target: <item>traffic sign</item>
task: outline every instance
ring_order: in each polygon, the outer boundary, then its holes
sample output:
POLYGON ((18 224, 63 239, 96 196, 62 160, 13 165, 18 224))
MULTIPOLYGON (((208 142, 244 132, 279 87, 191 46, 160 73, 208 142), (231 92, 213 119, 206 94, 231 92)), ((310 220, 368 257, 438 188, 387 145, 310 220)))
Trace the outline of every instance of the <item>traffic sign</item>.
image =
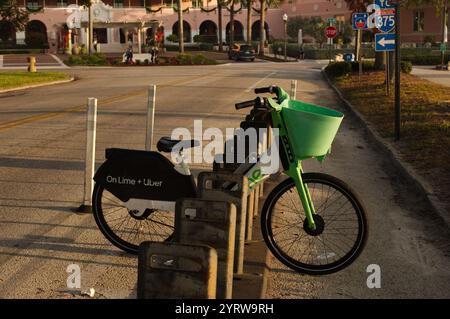
POLYGON ((379 6, 381 10, 382 9, 395 9, 395 5, 390 3, 390 1, 388 0, 375 0, 375 4, 379 6))
POLYGON ((396 46, 395 44, 395 40, 396 34, 394 33, 378 33, 380 34, 375 34, 375 51, 394 51, 396 46))
POLYGON ((390 4, 390 1, 386 0, 375 0, 375 6, 376 4, 379 8, 379 16, 376 22, 376 27, 382 32, 386 33, 392 31, 395 27, 395 5, 390 4))
POLYGON ((352 18, 352 25, 354 30, 358 30, 359 29, 364 30, 368 29, 368 23, 367 25, 368 17, 368 13, 353 13, 352 18))
POLYGON ((336 18, 328 18, 327 21, 329 24, 333 24, 336 23, 337 19, 336 21, 336 18))
POLYGON ((333 26, 329 26, 325 29, 325 33, 326 37, 331 39, 336 37, 337 35, 337 28, 333 26))

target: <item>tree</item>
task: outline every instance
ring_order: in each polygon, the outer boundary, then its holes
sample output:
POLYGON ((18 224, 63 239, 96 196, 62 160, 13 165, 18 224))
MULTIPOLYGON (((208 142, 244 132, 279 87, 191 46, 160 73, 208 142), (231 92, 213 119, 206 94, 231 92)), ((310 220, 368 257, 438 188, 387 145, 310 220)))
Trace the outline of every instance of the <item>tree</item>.
POLYGON ((264 56, 265 38, 265 28, 266 8, 266 0, 259 0, 260 2, 260 43, 259 48, 260 46, 259 54, 260 56, 264 56))
POLYGON ((266 13, 267 8, 272 7, 277 7, 285 0, 259 0, 260 2, 260 53, 259 51, 260 56, 264 56, 264 52, 266 33, 265 27, 266 13))
POLYGON ((246 1, 247 11, 247 44, 249 44, 250 45, 252 41, 252 8, 254 0, 244 0, 246 1))
POLYGON ((177 0, 178 14, 178 28, 179 28, 178 32, 179 50, 180 53, 184 53, 184 40, 183 15, 182 0, 177 0))
POLYGON ((320 17, 304 17, 298 16, 288 20, 287 28, 287 32, 288 36, 294 38, 298 36, 298 30, 302 28, 303 34, 308 35, 312 37, 321 45, 325 40, 324 30, 327 25, 325 21, 320 17))
POLYGON ((16 31, 21 31, 25 30, 25 28, 29 20, 29 13, 25 9, 21 8, 21 4, 18 4, 16 0, 0 0, 0 22, 9 23, 13 26, 16 31))

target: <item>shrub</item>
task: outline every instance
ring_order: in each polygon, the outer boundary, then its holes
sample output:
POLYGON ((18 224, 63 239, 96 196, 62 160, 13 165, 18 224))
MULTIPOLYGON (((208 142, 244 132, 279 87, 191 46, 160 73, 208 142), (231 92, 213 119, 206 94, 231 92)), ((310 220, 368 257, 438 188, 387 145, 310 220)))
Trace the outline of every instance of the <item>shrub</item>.
POLYGON ((91 56, 87 55, 82 55, 76 56, 72 55, 67 58, 66 63, 69 65, 105 65, 109 64, 107 59, 105 55, 101 53, 95 53, 91 56))
POLYGON ((401 72, 408 74, 411 73, 412 69, 412 63, 409 61, 401 61, 400 66, 401 72))
POLYGON ((175 34, 171 34, 167 36, 166 39, 167 41, 172 42, 178 42, 178 36, 175 34))
POLYGON ((191 54, 188 54, 184 53, 182 54, 178 54, 175 58, 178 64, 192 64, 192 58, 193 58, 191 54))
POLYGON ((330 63, 325 69, 326 74, 332 78, 334 78, 344 76, 349 74, 352 70, 352 66, 351 62, 337 62, 333 63, 330 63))

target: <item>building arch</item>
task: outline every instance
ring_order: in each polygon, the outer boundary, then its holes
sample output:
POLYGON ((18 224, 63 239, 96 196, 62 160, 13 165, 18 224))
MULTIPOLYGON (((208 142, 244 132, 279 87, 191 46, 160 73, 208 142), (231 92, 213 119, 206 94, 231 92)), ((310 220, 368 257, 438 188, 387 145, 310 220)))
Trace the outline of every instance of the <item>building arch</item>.
POLYGON ((3 43, 10 43, 15 44, 16 40, 16 31, 14 25, 9 21, 0 21, 0 41, 3 43))
MULTIPOLYGON (((260 24, 261 26, 260 20, 256 21, 252 24, 252 41, 259 41, 260 39, 260 24)), ((269 27, 266 21, 265 24, 265 39, 268 40, 269 38, 269 27)))
MULTIPOLYGON (((234 41, 237 42, 244 41, 244 37, 243 26, 241 22, 237 20, 234 20, 234 41)), ((226 40, 228 44, 230 41, 230 33, 231 25, 229 21, 228 24, 226 26, 226 40)))
POLYGON ((32 20, 27 23, 25 30, 25 42, 29 48, 48 48, 48 44, 47 29, 46 25, 40 20, 32 20))
POLYGON ((218 32, 217 34, 218 28, 216 24, 216 23, 210 20, 204 20, 200 25, 199 30, 199 34, 203 39, 206 42, 213 43, 217 43, 218 39, 218 32))
MULTIPOLYGON (((192 42, 192 36, 191 27, 189 23, 187 21, 183 20, 183 29, 184 41, 185 43, 189 43, 192 42)), ((179 26, 179 21, 176 21, 173 25, 172 30, 172 34, 173 34, 178 36, 179 26)))

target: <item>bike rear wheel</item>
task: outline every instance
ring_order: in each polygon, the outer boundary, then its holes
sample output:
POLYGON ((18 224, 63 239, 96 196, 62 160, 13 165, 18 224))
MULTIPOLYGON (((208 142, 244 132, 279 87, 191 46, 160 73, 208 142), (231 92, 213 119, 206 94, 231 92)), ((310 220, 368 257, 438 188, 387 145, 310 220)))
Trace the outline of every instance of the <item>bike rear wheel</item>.
POLYGON ((109 241, 117 247, 129 253, 137 254, 140 243, 144 241, 154 241, 159 242, 171 239, 174 229, 174 212, 171 212, 149 209, 142 214, 137 215, 132 211, 128 210, 123 202, 105 189, 102 185, 96 184, 94 188, 93 197, 93 212, 96 223, 103 234, 109 241))
POLYGON ((269 195, 264 205, 261 215, 262 234, 267 245, 275 257, 288 267, 298 272, 314 275, 333 273, 351 264, 361 252, 365 244, 368 230, 365 209, 353 191, 343 182, 332 176, 320 173, 307 173, 302 175, 303 182, 308 187, 315 210, 314 219, 316 223, 316 230, 309 230, 306 217, 294 182, 290 177, 278 185, 269 195))

